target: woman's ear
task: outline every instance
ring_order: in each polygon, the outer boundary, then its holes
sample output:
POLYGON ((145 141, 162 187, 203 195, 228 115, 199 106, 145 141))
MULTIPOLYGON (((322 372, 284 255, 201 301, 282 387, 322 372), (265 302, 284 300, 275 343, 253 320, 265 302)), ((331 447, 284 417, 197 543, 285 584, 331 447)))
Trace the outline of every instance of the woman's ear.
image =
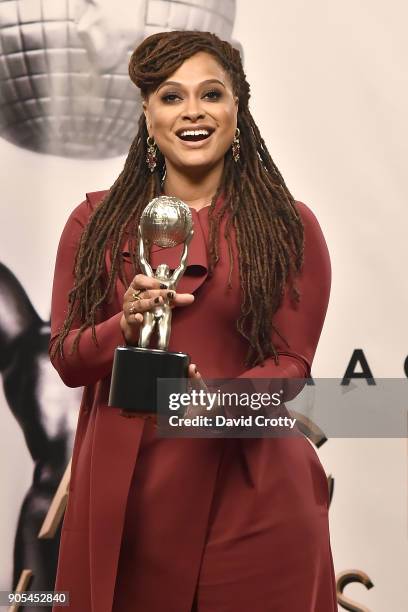
POLYGON ((236 120, 238 121, 239 102, 239 98, 236 96, 234 96, 235 112, 236 120))
POLYGON ((148 108, 148 104, 146 100, 143 100, 142 105, 143 110, 145 117, 146 125, 149 136, 151 136, 151 127, 150 116, 148 108))

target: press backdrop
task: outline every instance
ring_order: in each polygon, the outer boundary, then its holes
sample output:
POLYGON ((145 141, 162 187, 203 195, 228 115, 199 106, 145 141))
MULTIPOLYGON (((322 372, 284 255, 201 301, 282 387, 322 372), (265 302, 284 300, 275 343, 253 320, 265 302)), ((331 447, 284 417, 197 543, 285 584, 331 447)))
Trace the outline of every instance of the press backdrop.
MULTIPOLYGON (((408 309, 406 262, 407 202, 406 161, 408 157, 406 60, 408 49, 405 26, 408 11, 403 0, 322 1, 280 0, 195 1, 157 0, 123 2, 122 19, 109 0, 4 0, 0 2, 0 124, 1 128, 0 315, 1 369, 11 393, 0 390, 1 422, 0 468, 2 491, 0 518, 0 590, 13 587, 13 549, 21 506, 29 526, 46 510, 48 488, 68 457, 78 406, 78 391, 62 388, 58 378, 48 370, 44 350, 57 242, 69 213, 84 197, 85 192, 109 187, 121 169, 134 128, 134 110, 140 103, 125 77, 126 50, 151 32, 169 28, 208 28, 243 45, 246 73, 252 88, 251 108, 273 157, 295 197, 311 206, 322 226, 332 258, 333 284, 330 305, 314 366, 314 376, 342 378, 355 349, 362 349, 375 377, 405 378, 404 364, 408 351, 406 316, 408 309), (51 467, 35 490, 31 489, 34 465, 31 457, 43 454, 51 467), (12 368, 18 380, 26 384, 9 383, 12 368), (39 449, 32 441, 41 432, 39 449), (104 55, 107 48, 115 49, 116 54, 104 55), (32 356, 26 363, 22 358, 28 351, 32 356)), ((335 480, 330 514, 331 536, 336 574, 353 570, 368 577, 374 585, 370 590, 360 583, 349 584, 343 592, 363 610, 403 612, 408 608, 408 595, 403 577, 407 569, 407 441, 377 438, 373 439, 329 439, 318 451, 324 466, 335 480)))

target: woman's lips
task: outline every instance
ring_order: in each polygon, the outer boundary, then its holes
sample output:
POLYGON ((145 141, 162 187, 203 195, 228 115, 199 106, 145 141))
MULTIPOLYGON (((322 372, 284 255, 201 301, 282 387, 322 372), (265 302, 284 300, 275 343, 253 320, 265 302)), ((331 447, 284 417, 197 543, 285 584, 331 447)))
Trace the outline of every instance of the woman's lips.
POLYGON ((207 135, 199 135, 195 136, 185 137, 184 138, 179 135, 177 135, 178 140, 185 145, 190 148, 198 148, 205 143, 209 141, 214 133, 213 131, 207 135))

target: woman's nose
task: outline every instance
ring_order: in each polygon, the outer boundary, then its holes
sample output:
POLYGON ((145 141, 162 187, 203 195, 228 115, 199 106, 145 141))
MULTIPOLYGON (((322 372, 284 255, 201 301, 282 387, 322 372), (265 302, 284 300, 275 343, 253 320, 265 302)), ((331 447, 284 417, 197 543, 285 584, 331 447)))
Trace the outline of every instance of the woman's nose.
POLYGON ((205 116, 205 112, 201 106, 199 100, 190 98, 186 101, 186 105, 183 111, 183 118, 193 120, 191 121, 196 121, 203 118, 205 116))

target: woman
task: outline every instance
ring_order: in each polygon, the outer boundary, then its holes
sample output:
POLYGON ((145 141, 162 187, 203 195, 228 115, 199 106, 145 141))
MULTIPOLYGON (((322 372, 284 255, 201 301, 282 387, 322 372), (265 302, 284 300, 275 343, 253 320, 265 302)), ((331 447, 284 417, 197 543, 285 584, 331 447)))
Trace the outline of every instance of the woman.
MULTIPOLYGON (((324 320, 330 288, 330 264, 326 245, 315 217, 304 204, 294 201, 268 152, 248 108, 249 89, 238 52, 212 34, 193 31, 160 33, 147 38, 131 55, 129 74, 142 93, 144 111, 122 173, 109 191, 92 193, 72 212, 61 238, 54 277, 50 355, 61 377, 70 386, 85 385, 74 449, 69 499, 63 526, 56 589, 70 591, 71 610, 99 612, 189 612, 193 609, 203 612, 330 612, 336 609, 334 576, 328 529, 328 490, 325 472, 307 438, 220 439, 158 438, 153 422, 142 418, 127 419, 107 403, 114 350, 120 344, 136 345, 144 312, 169 299, 174 307, 169 350, 180 350, 192 356, 191 377, 308 377, 324 320), (195 233, 190 245, 186 271, 172 297, 155 279, 138 274, 136 239, 140 215, 148 201, 161 194, 177 196, 191 207, 195 233)), ((172 270, 180 263, 181 246, 168 249, 152 248, 150 262, 153 269, 165 262, 172 270)))

